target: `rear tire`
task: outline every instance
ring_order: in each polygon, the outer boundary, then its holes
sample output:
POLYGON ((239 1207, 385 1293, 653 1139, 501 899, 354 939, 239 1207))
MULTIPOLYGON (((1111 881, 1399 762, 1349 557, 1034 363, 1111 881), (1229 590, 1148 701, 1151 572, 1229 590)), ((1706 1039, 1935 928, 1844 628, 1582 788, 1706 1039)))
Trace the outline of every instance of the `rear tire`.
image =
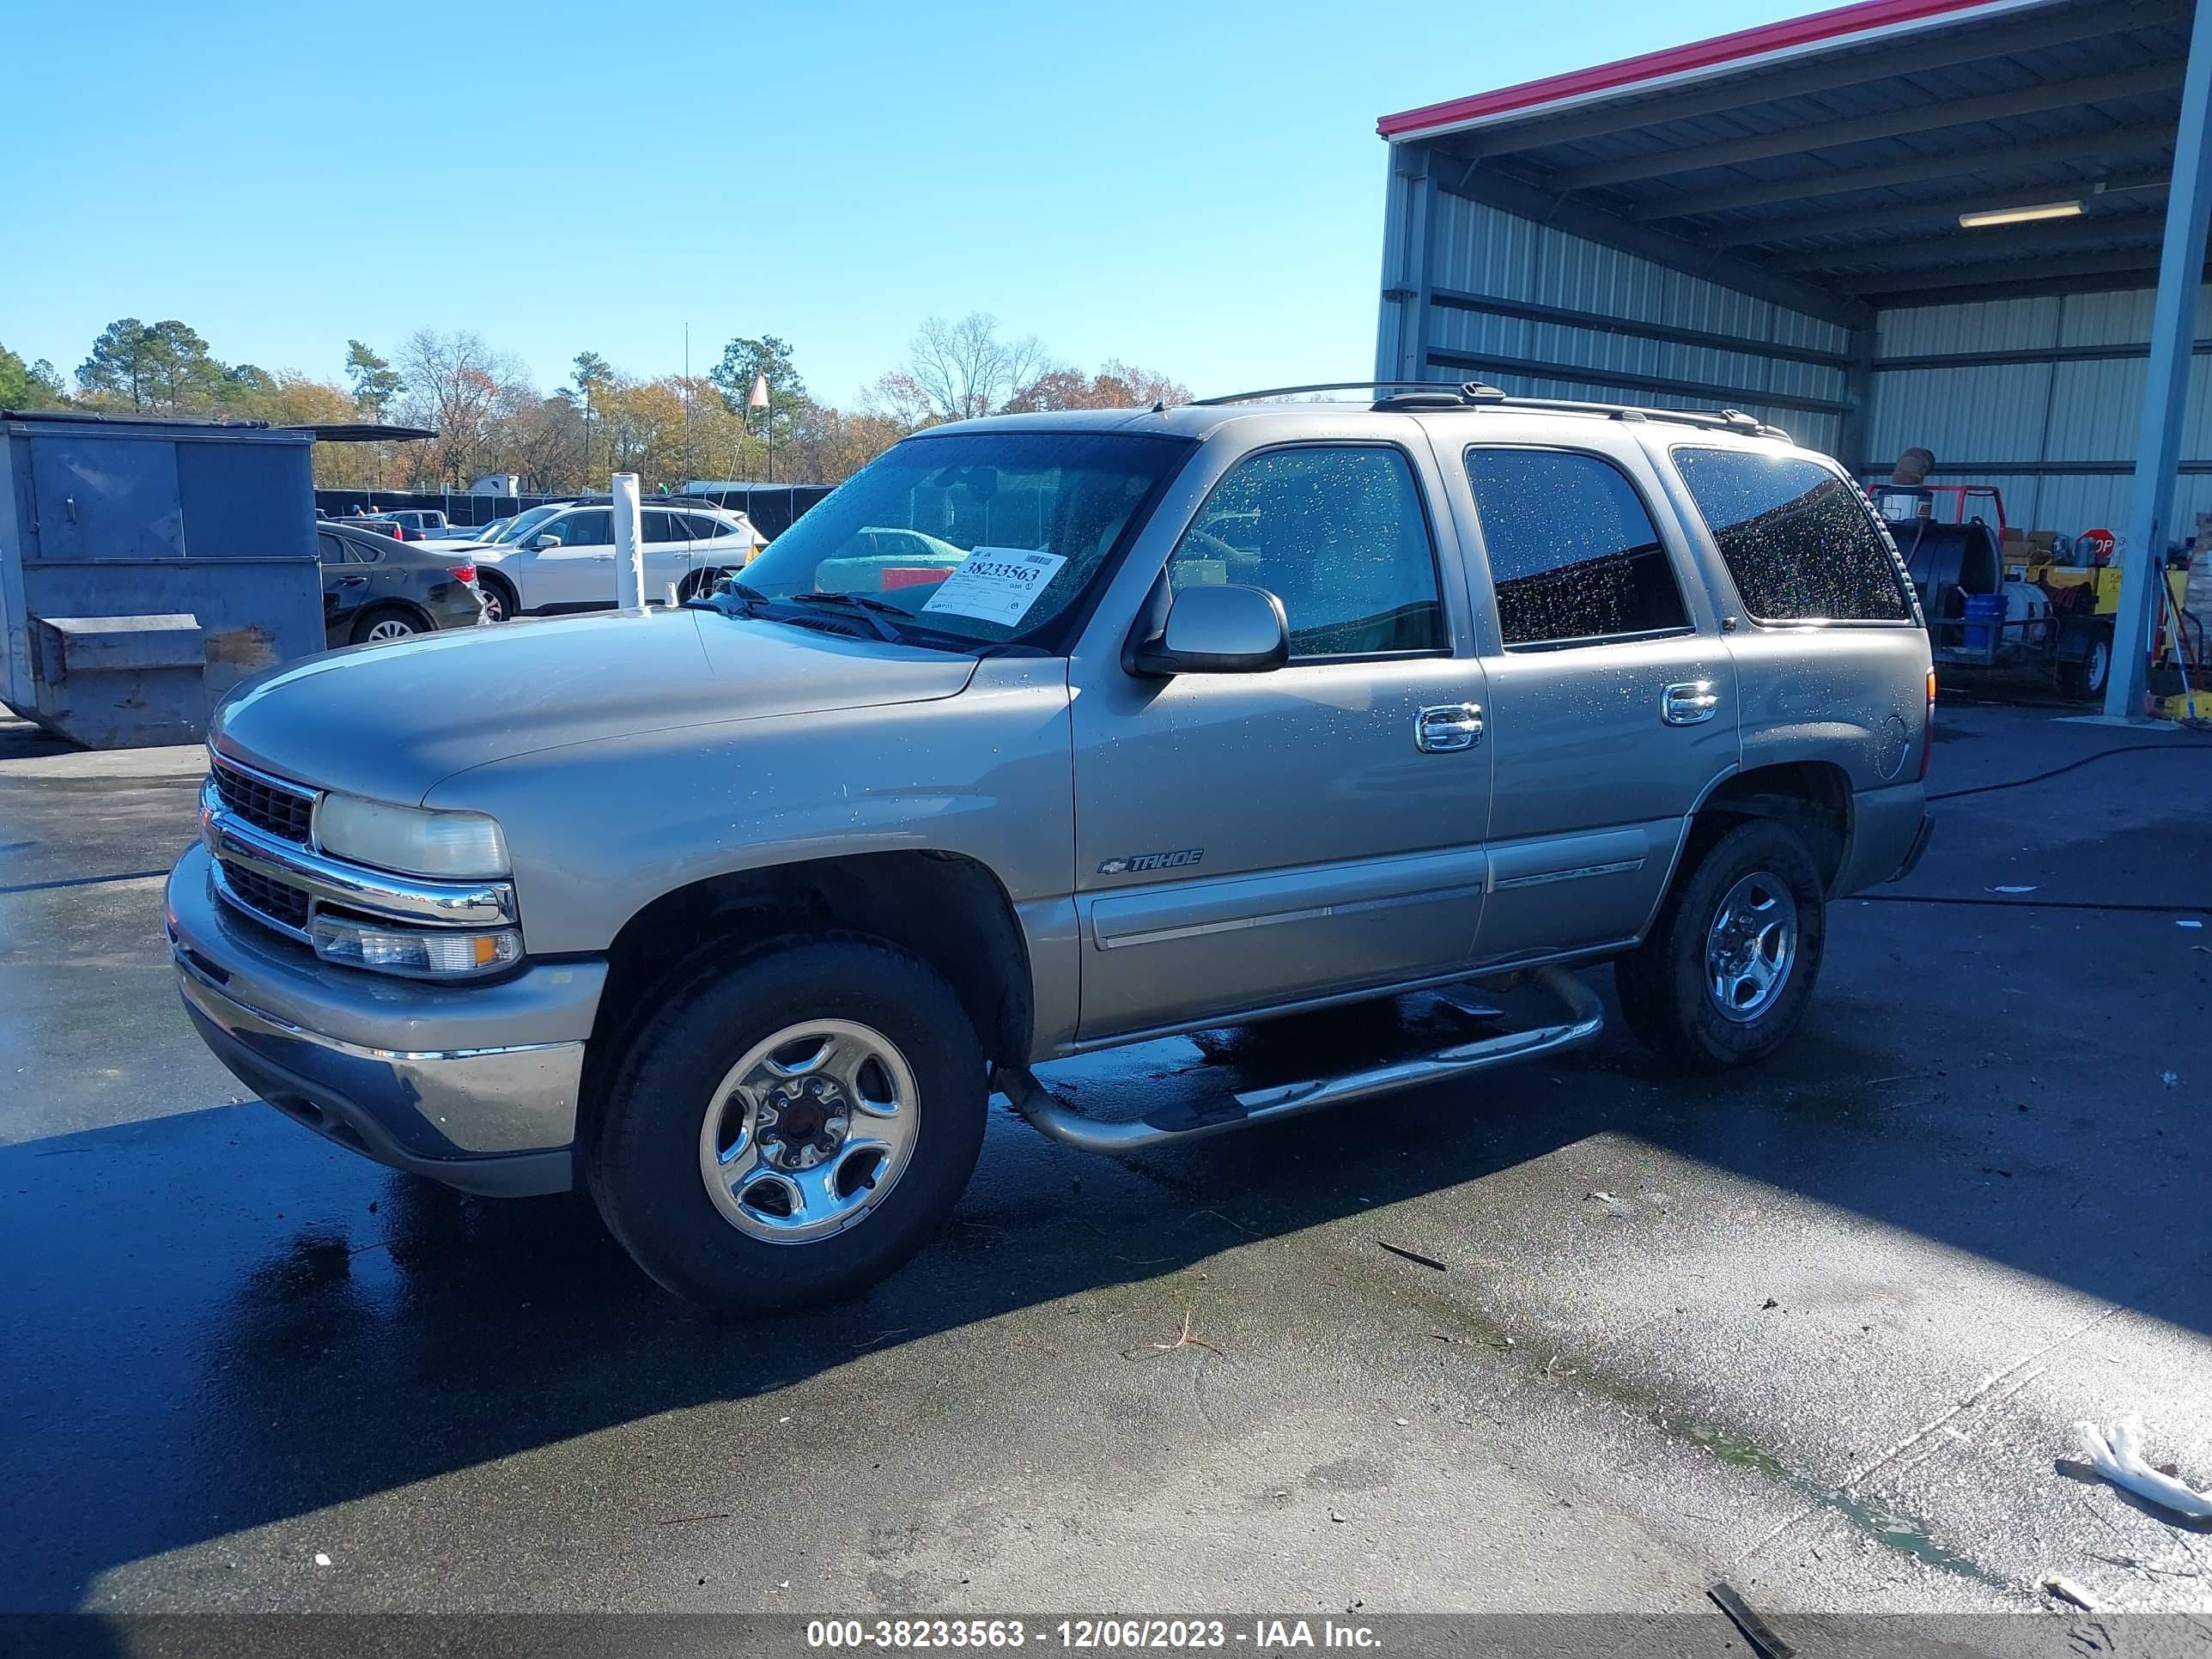
POLYGON ((1781 823, 1755 819, 1713 838, 1680 872, 1644 944, 1614 963, 1616 989, 1626 1023, 1641 1042, 1674 1066, 1711 1073, 1764 1059, 1787 1040, 1799 1022, 1817 982, 1825 945, 1825 890, 1803 839, 1781 823))
POLYGON ((2100 629, 2093 635, 2081 658, 2072 662, 2062 661, 2058 667, 2062 688, 2068 695, 2079 698, 2102 698, 2109 677, 2112 657, 2112 635, 2100 629))
POLYGON ((400 605, 381 605, 372 607, 356 621, 351 636, 352 643, 383 642, 414 637, 431 631, 415 613, 400 605))
POLYGON ((729 1314, 749 1316, 854 1296, 899 1267, 936 1232, 967 1184, 980 1151, 988 1103, 984 1053, 954 992, 925 964, 878 940, 843 935, 827 939, 785 939, 707 970, 672 991, 655 1016, 635 1025, 613 1068, 604 1113, 583 1148, 586 1182, 607 1225, 645 1273, 674 1294, 729 1314))

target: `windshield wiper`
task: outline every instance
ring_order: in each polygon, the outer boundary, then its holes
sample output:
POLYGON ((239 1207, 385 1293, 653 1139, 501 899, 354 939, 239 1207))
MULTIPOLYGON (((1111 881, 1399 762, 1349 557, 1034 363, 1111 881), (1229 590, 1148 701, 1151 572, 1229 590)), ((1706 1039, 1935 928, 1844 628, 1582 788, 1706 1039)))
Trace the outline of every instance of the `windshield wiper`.
POLYGON ((731 582, 718 586, 714 593, 684 601, 684 607, 707 610, 733 618, 781 621, 792 625, 813 625, 777 612, 780 608, 832 608, 852 616, 884 641, 981 656, 1027 648, 999 644, 983 644, 939 630, 924 628, 914 632, 910 613, 890 603, 865 595, 838 592, 806 592, 775 599, 742 583, 731 582), (903 630, 889 619, 895 617, 910 625, 903 630))
POLYGON ((807 592, 788 595, 784 602, 795 605, 830 605, 859 612, 858 619, 867 623, 878 637, 889 642, 907 643, 903 632, 888 619, 892 617, 909 621, 911 613, 887 602, 864 595, 838 592, 807 592))

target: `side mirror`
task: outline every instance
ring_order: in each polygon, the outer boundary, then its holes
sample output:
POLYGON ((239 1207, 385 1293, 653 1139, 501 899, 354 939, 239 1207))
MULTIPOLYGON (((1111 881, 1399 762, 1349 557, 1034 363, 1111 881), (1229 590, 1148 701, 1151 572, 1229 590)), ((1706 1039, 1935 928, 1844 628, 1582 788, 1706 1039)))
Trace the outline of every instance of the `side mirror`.
POLYGON ((532 550, 540 551, 556 549, 562 545, 562 538, 551 535, 539 535, 532 537, 528 544, 532 550))
POLYGON ((1133 672, 1147 678, 1166 678, 1183 673, 1247 673, 1269 672, 1283 665, 1289 657, 1288 624, 1280 599, 1264 589, 1246 586, 1202 586, 1188 588, 1175 596, 1158 634, 1138 642, 1127 663, 1133 672))

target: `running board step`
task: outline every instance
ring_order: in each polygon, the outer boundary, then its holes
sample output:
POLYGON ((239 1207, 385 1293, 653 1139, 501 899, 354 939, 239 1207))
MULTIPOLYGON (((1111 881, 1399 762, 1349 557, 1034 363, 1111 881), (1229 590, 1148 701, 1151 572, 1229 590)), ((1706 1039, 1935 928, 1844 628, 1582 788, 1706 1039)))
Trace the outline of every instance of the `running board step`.
POLYGON ((1247 1091, 1195 1103, 1166 1106, 1138 1121, 1102 1121, 1074 1111, 1053 1095, 1028 1067, 999 1067, 994 1086, 1041 1133, 1079 1150, 1116 1153, 1219 1134, 1579 1045, 1597 1035, 1603 1024, 1602 1006, 1590 988, 1566 969, 1548 967, 1535 969, 1530 976, 1562 1002, 1565 1021, 1466 1042, 1423 1055, 1336 1076, 1247 1091))

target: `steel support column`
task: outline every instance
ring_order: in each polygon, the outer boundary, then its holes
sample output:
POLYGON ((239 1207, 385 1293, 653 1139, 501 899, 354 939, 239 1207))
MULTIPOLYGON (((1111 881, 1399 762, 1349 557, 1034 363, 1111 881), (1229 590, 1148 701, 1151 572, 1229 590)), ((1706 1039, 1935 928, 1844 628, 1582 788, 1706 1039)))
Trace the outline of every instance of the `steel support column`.
POLYGON ((1433 264, 1430 245, 1437 191, 1427 146, 1417 143, 1389 145, 1383 264, 1376 363, 1376 378, 1381 380, 1424 379, 1433 264))
POLYGON ((1879 459, 1870 453, 1875 390, 1875 368, 1878 347, 1878 331, 1873 327, 1851 330, 1847 340, 1850 365, 1845 373, 1844 408, 1839 422, 1837 451, 1848 467, 1873 463, 1879 459))
POLYGON ((2143 712, 2154 611, 2163 592, 2163 572, 2191 364, 2196 311, 2204 273, 2208 222, 2212 220, 2212 3, 2197 6, 2185 76, 2142 416, 2112 658, 2105 702, 2107 717, 2139 718, 2143 712))

